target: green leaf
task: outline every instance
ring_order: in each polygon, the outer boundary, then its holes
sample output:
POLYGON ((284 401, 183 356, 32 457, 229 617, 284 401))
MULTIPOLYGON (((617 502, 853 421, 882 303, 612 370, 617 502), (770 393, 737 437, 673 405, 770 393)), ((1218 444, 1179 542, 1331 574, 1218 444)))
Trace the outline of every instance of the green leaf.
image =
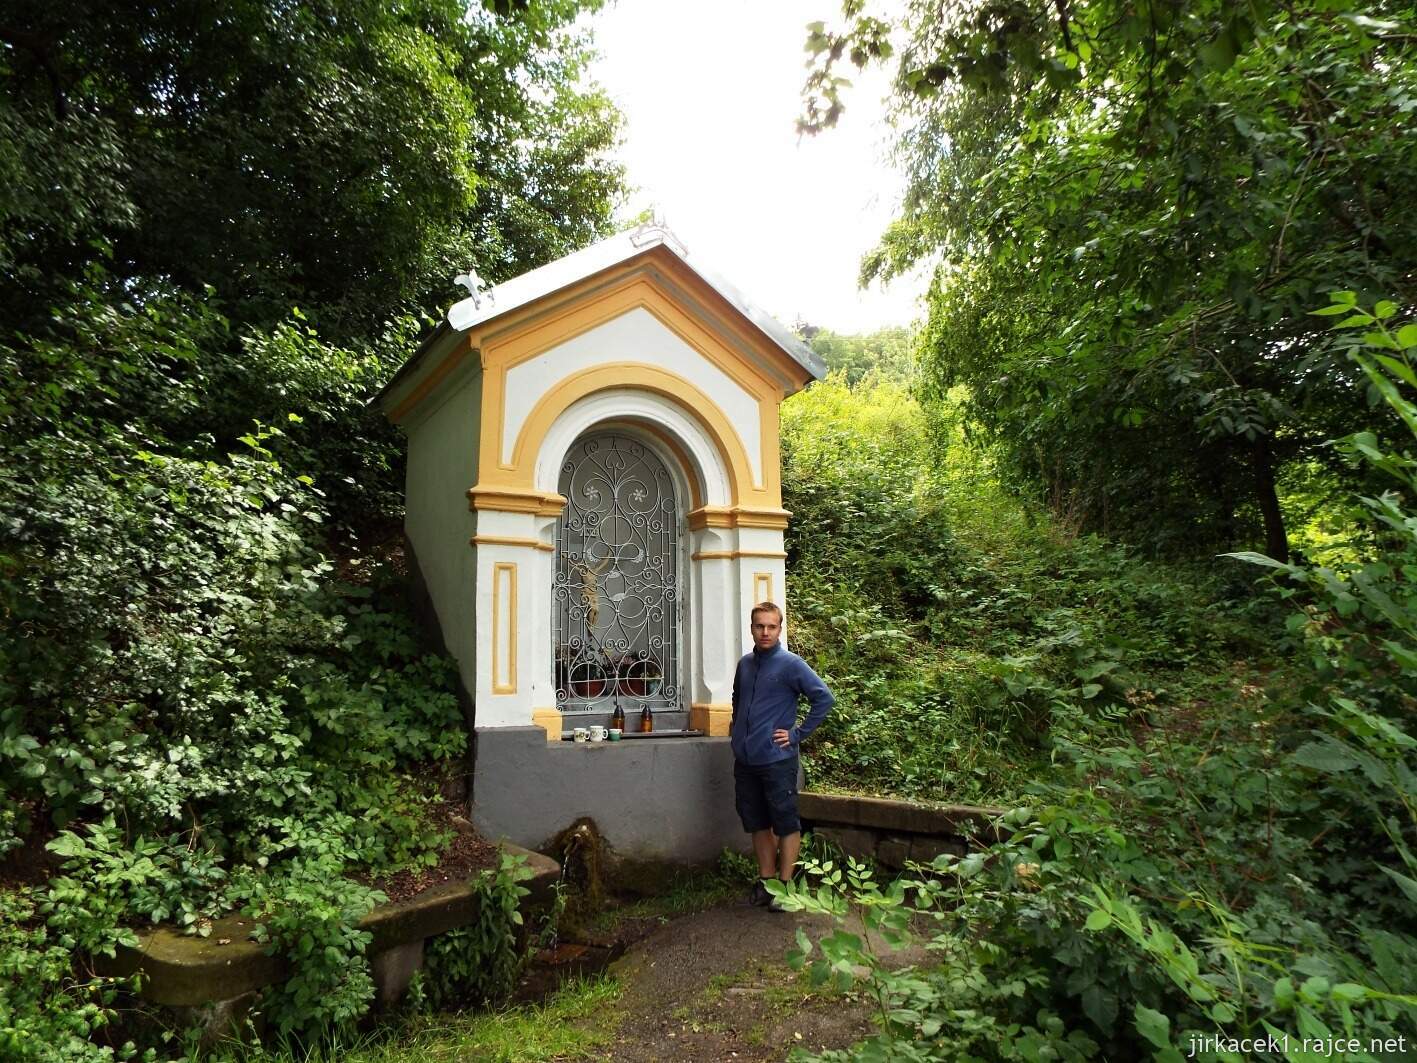
POLYGON ((1110 926, 1114 922, 1110 913, 1100 909, 1096 909, 1088 917, 1085 923, 1085 928, 1090 931, 1096 932, 1104 929, 1110 926))
POLYGON ((1250 551, 1224 553, 1220 556, 1242 561, 1253 564, 1289 571, 1294 571, 1293 566, 1276 560, 1265 555, 1250 551))
POLYGON ((69 831, 66 831, 46 844, 46 849, 64 857, 73 857, 86 850, 86 846, 81 838, 69 831))
POLYGON ((1417 375, 1404 360, 1390 356, 1377 354, 1373 356, 1375 360, 1412 387, 1417 387, 1417 375))
POLYGON ((1215 40, 1201 46, 1198 50, 1199 57, 1205 66, 1216 71, 1223 71, 1229 68, 1234 63, 1236 56, 1235 42, 1229 33, 1222 32, 1215 40))
POLYGON ((1138 1003, 1134 1009, 1134 1019, 1137 1030, 1148 1042, 1157 1048, 1167 1048, 1172 1047, 1170 1035, 1170 1020, 1166 1015, 1138 1003))
POLYGON ((1086 988, 1081 995, 1081 1005, 1084 1012, 1101 1031, 1110 1032, 1114 1026, 1119 1008, 1117 995, 1095 983, 1086 988))
POLYGON ((1348 771, 1358 766, 1359 761, 1352 753, 1332 738, 1322 741, 1308 742, 1295 751, 1291 758, 1298 764, 1323 772, 1332 773, 1348 771))
POLYGON ((1396 339, 1399 346, 1404 349, 1409 349, 1417 346, 1417 324, 1409 324, 1401 326, 1397 331, 1396 339))
POLYGON ((1377 303, 1374 309, 1374 313, 1377 318, 1381 320, 1385 320, 1391 318, 1397 311, 1397 304, 1389 300, 1382 300, 1377 303))
POLYGON ((1382 871, 1390 877, 1399 887, 1411 903, 1417 904, 1417 880, 1387 867, 1381 867, 1382 871))

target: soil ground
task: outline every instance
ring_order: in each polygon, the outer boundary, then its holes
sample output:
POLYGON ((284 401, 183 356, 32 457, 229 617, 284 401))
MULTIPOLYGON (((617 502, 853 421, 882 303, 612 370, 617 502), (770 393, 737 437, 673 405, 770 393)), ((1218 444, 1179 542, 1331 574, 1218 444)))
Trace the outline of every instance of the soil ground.
MULTIPOLYGON (((619 997, 583 1022, 609 1034, 588 1056, 620 1063, 717 1063, 724 1060, 760 1061, 784 1060, 794 1046, 817 1050, 846 1047, 873 1033, 870 1004, 862 993, 842 993, 828 987, 812 987, 805 973, 792 970, 785 959, 800 926, 814 940, 835 929, 831 919, 796 913, 773 913, 738 900, 720 901, 707 909, 679 916, 645 934, 642 924, 618 928, 638 938, 605 973, 620 986, 619 997)), ((891 959, 893 965, 919 961, 922 956, 901 952, 891 959)))

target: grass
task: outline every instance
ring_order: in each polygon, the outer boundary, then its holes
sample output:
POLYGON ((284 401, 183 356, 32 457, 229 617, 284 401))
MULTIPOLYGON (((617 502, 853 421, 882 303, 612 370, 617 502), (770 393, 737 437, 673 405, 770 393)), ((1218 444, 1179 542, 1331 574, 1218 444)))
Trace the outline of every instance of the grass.
POLYGON ((606 932, 623 922, 636 919, 656 919, 667 923, 671 918, 703 910, 741 895, 753 881, 755 874, 753 865, 749 858, 726 851, 720 858, 719 866, 711 869, 693 868, 672 869, 667 880, 655 894, 638 898, 626 903, 609 905, 586 924, 587 928, 599 932, 606 932))
POLYGON ((253 1063, 410 1063, 474 1060, 496 1063, 539 1063, 594 1058, 613 1036, 624 1014, 614 1007, 623 989, 613 978, 570 980, 542 1003, 505 1008, 499 1011, 461 1014, 453 1013, 416 1017, 390 1035, 370 1035, 353 1043, 333 1045, 310 1055, 289 1049, 269 1051, 242 1045, 232 1054, 218 1054, 208 1058, 253 1063))

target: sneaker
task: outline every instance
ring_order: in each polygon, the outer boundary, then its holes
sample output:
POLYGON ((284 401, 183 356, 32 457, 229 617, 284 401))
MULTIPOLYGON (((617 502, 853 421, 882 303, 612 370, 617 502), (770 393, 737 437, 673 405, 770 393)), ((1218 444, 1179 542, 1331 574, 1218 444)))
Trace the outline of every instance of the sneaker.
POLYGON ((770 895, 770 899, 766 907, 768 911, 776 913, 785 913, 789 910, 783 906, 779 898, 770 895))
POLYGON ((765 887, 766 880, 759 878, 749 892, 748 901, 752 906, 768 908, 776 901, 765 887))

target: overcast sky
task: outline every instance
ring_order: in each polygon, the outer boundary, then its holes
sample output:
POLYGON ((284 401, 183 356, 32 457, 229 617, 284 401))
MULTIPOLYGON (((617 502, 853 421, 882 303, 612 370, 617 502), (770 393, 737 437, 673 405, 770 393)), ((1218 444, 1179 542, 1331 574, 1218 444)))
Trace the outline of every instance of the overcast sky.
POLYGON ((789 327, 799 318, 846 334, 910 322, 919 315, 916 298, 925 285, 917 278, 897 280, 887 289, 857 290, 860 255, 874 246, 897 206, 902 182, 884 161, 885 131, 881 101, 887 79, 882 72, 858 83, 838 128, 800 141, 794 130, 804 76, 806 23, 835 16, 840 0, 617 0, 591 20, 601 58, 591 71, 627 117, 623 157, 634 192, 627 214, 656 206, 694 259, 705 262, 789 327))

